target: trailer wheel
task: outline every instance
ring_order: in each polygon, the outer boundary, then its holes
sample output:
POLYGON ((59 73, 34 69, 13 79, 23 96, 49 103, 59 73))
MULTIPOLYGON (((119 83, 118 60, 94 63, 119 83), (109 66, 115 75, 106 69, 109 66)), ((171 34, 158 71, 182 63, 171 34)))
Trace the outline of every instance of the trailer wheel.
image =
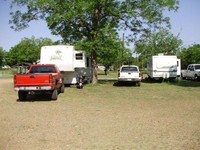
POLYGON ((26 100, 27 96, 27 92, 23 91, 18 91, 18 95, 19 101, 23 101, 26 100))
POLYGON ((58 92, 56 88, 55 91, 54 89, 51 95, 51 99, 53 100, 57 100, 58 94, 58 92))

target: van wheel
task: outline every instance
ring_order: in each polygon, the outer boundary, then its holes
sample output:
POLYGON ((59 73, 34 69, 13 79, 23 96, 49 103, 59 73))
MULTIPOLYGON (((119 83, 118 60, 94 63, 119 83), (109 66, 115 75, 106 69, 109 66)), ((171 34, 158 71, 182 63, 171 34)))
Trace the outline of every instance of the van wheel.
POLYGON ((27 92, 23 91, 18 91, 18 95, 19 101, 23 101, 26 100, 27 96, 27 92))
POLYGON ((57 100, 58 94, 58 92, 56 88, 55 90, 53 90, 51 97, 52 100, 57 100))

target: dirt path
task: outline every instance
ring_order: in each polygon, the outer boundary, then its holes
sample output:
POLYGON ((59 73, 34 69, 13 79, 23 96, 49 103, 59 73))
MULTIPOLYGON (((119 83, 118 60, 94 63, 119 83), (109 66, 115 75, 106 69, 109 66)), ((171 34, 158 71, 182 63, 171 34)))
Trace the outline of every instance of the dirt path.
MULTIPOLYGON (((13 89, 13 84, 11 79, 0 79, 0 150, 79 150, 130 150, 134 149, 157 150, 163 149, 172 150, 182 150, 200 149, 200 113, 200 103, 191 99, 191 103, 181 102, 181 104, 176 102, 171 102, 166 105, 166 108, 161 102, 159 103, 141 101, 130 103, 124 100, 124 105, 117 101, 112 104, 105 100, 101 101, 105 97, 96 98, 91 95, 86 96, 89 97, 83 101, 76 98, 69 98, 68 96, 74 89, 66 88, 65 93, 60 95, 57 101, 38 100, 34 101, 22 102, 17 102, 17 93, 13 89), (192 108, 192 112, 188 111, 192 108)), ((87 94, 85 90, 81 90, 82 94, 87 94)))

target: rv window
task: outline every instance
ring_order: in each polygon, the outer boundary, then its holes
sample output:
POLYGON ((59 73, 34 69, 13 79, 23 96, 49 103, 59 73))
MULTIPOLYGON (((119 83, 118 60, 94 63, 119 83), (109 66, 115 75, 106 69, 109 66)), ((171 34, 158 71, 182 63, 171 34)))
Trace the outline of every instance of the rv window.
POLYGON ((76 60, 82 60, 83 58, 83 53, 77 53, 76 56, 76 60))

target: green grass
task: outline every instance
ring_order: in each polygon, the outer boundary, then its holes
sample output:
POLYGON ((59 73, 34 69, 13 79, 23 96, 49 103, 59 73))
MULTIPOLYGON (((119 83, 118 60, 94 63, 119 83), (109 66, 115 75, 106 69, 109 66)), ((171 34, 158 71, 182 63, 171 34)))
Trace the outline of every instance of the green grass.
MULTIPOLYGON (((49 101, 41 100, 41 97, 35 96, 34 101, 20 102, 16 102, 17 93, 13 91, 13 84, 12 80, 6 79, 1 81, 1 106, 2 110, 1 117, 7 119, 3 119, 2 124, 9 120, 6 118, 11 118, 7 124, 2 126, 1 130, 12 135, 18 137, 33 137, 26 140, 32 141, 33 145, 44 144, 51 146, 63 144, 62 150, 68 145, 67 149, 85 149, 92 150, 111 149, 126 150, 130 149, 153 150, 192 149, 199 149, 200 145, 200 130, 199 126, 200 122, 200 82, 186 80, 182 80, 172 83, 165 82, 161 83, 153 83, 142 82, 141 87, 135 86, 113 86, 114 82, 106 82, 95 85, 89 84, 85 85, 83 89, 78 89, 74 86, 65 88, 65 93, 59 94, 57 101, 49 101), (27 130, 23 128, 24 132, 12 132, 18 131, 24 126, 29 126, 39 130, 27 130), (43 139, 41 133, 46 133, 43 139), (11 125, 14 127, 10 129, 11 125)), ((16 148, 17 143, 24 144, 17 141, 16 143, 10 143, 16 148)))
POLYGON ((93 85, 91 84, 87 85, 82 89, 77 89, 73 87, 65 89, 65 93, 59 95, 59 99, 68 109, 72 109, 74 113, 74 116, 78 118, 81 128, 80 132, 84 135, 84 131, 88 131, 85 142, 88 142, 90 146, 96 146, 92 143, 96 142, 97 147, 102 147, 102 149, 106 149, 113 148, 113 143, 116 143, 116 149, 141 149, 182 149, 184 146, 187 149, 195 149, 200 145, 199 141, 200 129, 199 131, 200 103, 200 82, 188 81, 181 81, 174 83, 142 83, 141 87, 135 86, 113 86, 113 82, 109 82, 102 84, 93 85), (191 143, 188 146, 187 143, 191 143))
POLYGON ((122 86, 113 86, 114 82, 103 82, 103 84, 100 83, 96 85, 89 84, 84 86, 83 90, 79 90, 75 88, 70 88, 66 90, 68 90, 67 95, 73 98, 73 99, 80 98, 84 100, 85 99, 89 96, 92 99, 103 99, 107 101, 123 101, 128 100, 126 101, 133 100, 133 99, 138 101, 143 100, 141 101, 156 100, 183 100, 188 98, 186 97, 190 97, 193 96, 197 100, 200 96, 199 90, 200 88, 200 82, 182 80, 177 82, 171 83, 163 82, 165 83, 146 83, 142 82, 141 87, 135 86, 126 85, 122 86))
POLYGON ((106 76, 104 71, 100 71, 99 69, 98 74, 98 78, 117 78, 118 73, 116 72, 118 71, 108 71, 106 76))

